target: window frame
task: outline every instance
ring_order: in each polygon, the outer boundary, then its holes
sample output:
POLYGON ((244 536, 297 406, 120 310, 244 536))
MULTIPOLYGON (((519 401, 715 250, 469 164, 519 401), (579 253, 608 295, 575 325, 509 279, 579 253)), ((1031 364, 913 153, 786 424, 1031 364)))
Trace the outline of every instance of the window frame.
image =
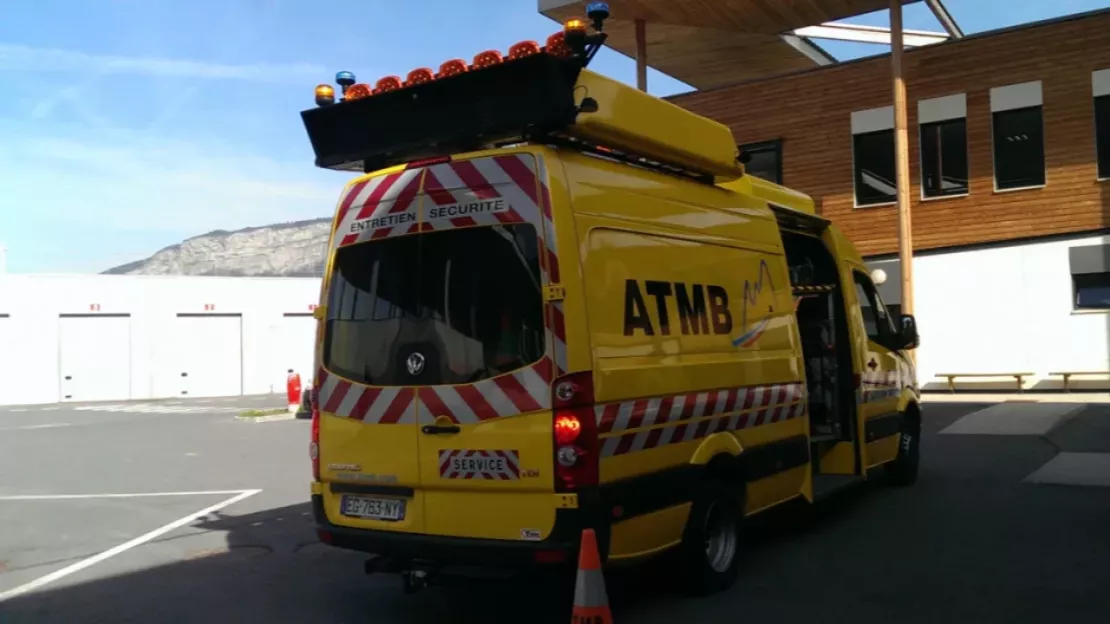
POLYGON ((1103 305, 1080 305, 1078 300, 1079 290, 1077 278, 1085 278, 1091 276, 1105 276, 1110 287, 1110 272, 1101 272, 1097 273, 1071 273, 1072 296, 1071 303, 1073 313, 1105 313, 1110 312, 1110 303, 1103 305))
POLYGON ((896 153, 896 143, 895 132, 893 128, 877 129, 861 132, 853 132, 851 149, 852 157, 852 167, 851 171, 853 192, 853 209, 865 209, 896 205, 898 192, 897 183, 897 168, 895 164, 895 178, 893 182, 895 191, 892 199, 870 203, 860 203, 858 181, 856 139, 860 137, 877 135, 881 133, 889 133, 891 142, 891 160, 893 164, 896 153))
POLYGON ((992 175, 993 184, 995 193, 1001 193, 1040 189, 1047 186, 1047 155, 1044 116, 1044 103, 1035 105, 1011 108, 991 112, 992 175), (1036 109, 1039 115, 1040 129, 1042 178, 1042 182, 1037 184, 1000 188, 998 177, 998 156, 996 136, 997 132, 996 124, 998 116, 1026 111, 1036 109))
POLYGON ((1097 181, 1102 182, 1110 181, 1110 93, 1101 95, 1094 95, 1092 99, 1092 110, 1094 126, 1096 178, 1097 181), (1104 131, 1107 137, 1107 145, 1105 146, 1107 163, 1106 172, 1102 168, 1103 149, 1099 143, 1099 111, 1098 106, 1100 101, 1105 103, 1107 109, 1105 122, 1108 126, 1104 131))
MULTIPOLYGON (((897 350, 894 346, 899 336, 899 322, 894 319, 878 291, 873 281, 867 273, 858 269, 852 269, 853 283, 857 288, 862 288, 872 309, 876 310, 881 306, 887 319, 886 330, 882 327, 876 314, 876 328, 879 334, 876 338, 866 333, 866 326, 864 322, 864 332, 868 340, 890 350, 897 350)), ((862 319, 862 305, 857 300, 857 304, 862 319)))
MULTIPOLYGON (((784 185, 783 150, 784 139, 780 138, 769 140, 749 143, 737 145, 741 154, 746 153, 754 154, 762 152, 773 151, 776 157, 776 169, 775 171, 776 179, 767 181, 780 185, 784 185)), ((756 174, 751 174, 762 179, 766 180, 768 179, 756 174)))
MULTIPOLYGON (((970 174, 971 160, 970 147, 968 139, 967 116, 935 120, 918 124, 919 134, 918 140, 919 152, 919 161, 920 189, 921 201, 933 201, 962 198, 970 195, 970 189, 971 178, 970 174), (925 145, 925 128, 939 127, 949 123, 963 123, 963 127, 965 162, 965 173, 967 180, 965 188, 960 192, 948 194, 942 193, 938 195, 930 196, 926 194, 925 145)), ((942 159, 942 167, 938 174, 941 179, 941 186, 943 190, 943 156, 942 159)), ((937 149, 943 153, 943 139, 937 149)))

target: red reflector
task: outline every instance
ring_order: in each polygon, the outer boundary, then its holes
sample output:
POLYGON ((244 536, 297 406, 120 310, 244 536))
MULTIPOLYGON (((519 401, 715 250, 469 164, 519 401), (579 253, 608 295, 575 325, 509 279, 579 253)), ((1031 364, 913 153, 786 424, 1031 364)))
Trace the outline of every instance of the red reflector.
POLYGON ((482 68, 492 66, 502 62, 502 55, 497 50, 490 50, 479 53, 473 58, 473 68, 482 68))
POLYGON ((440 67, 439 73, 435 76, 438 78, 443 78, 463 73, 468 70, 468 66, 465 61, 459 59, 455 59, 444 62, 440 67))
POLYGON ((509 50, 509 58, 513 60, 541 53, 540 46, 534 41, 524 41, 513 45, 509 50))
POLYGON ((351 85, 344 93, 344 99, 348 101, 369 97, 372 93, 370 86, 362 83, 351 85))
POLYGON ((574 52, 566 42, 564 32, 560 31, 548 37, 544 49, 545 52, 549 55, 561 58, 570 57, 574 52))
POLYGON ((420 68, 411 71, 407 76, 405 83, 406 87, 433 81, 435 76, 431 69, 425 68, 420 68))
POLYGON ((561 446, 573 443, 578 437, 581 431, 582 425, 578 418, 571 414, 564 414, 556 417, 554 423, 556 443, 561 446))
POLYGON ((567 559, 567 553, 560 550, 541 550, 534 553, 534 559, 536 563, 564 563, 567 559))
POLYGON ((324 543, 329 545, 333 543, 333 536, 330 531, 322 530, 317 530, 317 534, 320 541, 324 543))
POLYGON ((377 94, 399 89, 403 86, 400 78, 396 76, 387 76, 377 81, 374 93, 377 94))

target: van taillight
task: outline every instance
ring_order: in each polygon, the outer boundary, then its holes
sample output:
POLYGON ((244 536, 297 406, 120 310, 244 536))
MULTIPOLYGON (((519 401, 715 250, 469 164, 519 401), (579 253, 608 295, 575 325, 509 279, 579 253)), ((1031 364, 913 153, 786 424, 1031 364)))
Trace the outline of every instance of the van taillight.
POLYGON ((311 423, 311 439, 309 447, 309 453, 312 463, 313 477, 315 481, 320 481, 320 475, 319 442, 320 432, 320 415, 317 397, 317 389, 314 387, 309 390, 309 400, 312 418, 311 423))
POLYGON ((585 371, 556 379, 552 385, 554 410, 553 415, 555 489, 563 493, 598 484, 599 458, 600 446, 597 435, 596 419, 594 413, 594 397, 591 371, 585 371))

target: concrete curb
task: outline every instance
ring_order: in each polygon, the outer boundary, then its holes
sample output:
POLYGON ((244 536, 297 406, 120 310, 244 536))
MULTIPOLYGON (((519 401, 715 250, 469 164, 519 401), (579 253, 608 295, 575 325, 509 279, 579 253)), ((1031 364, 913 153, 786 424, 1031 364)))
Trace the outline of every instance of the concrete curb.
POLYGON ((240 415, 235 416, 235 420, 245 421, 249 421, 257 423, 264 422, 271 422, 291 420, 295 419, 295 414, 284 413, 282 414, 278 414, 263 416, 252 417, 238 416, 240 415))
POLYGON ((1030 403, 1071 403, 1094 404, 1110 404, 1110 393, 1098 393, 1077 392, 1073 393, 944 393, 922 393, 922 403, 980 403, 991 404, 1011 402, 1030 403))

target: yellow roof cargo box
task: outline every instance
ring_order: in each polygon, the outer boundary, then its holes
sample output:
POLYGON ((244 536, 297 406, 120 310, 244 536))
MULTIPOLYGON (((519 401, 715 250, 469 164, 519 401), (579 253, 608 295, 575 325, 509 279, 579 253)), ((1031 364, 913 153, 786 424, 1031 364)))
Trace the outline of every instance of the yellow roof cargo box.
POLYGON ((603 146, 712 175, 718 182, 738 179, 744 172, 738 161, 737 145, 730 129, 726 126, 619 82, 588 70, 582 70, 575 89, 576 103, 582 111, 582 102, 589 97, 598 103, 596 113, 579 112, 574 124, 565 130, 568 134, 603 146))
POLYGON ((326 84, 317 87, 317 107, 300 113, 320 167, 345 170, 372 171, 408 162, 528 141, 549 144, 568 144, 632 162, 650 164, 714 184, 739 179, 743 173, 736 144, 728 127, 584 68, 605 40, 600 21, 593 13, 595 33, 589 34, 583 20, 572 20, 541 47, 533 41, 513 45, 505 56, 496 51, 481 52, 470 65, 458 59, 445 62, 436 73, 429 68, 414 69, 405 79, 390 75, 373 85, 356 83, 353 74, 341 71, 335 79, 342 88, 342 98, 336 99, 336 88, 326 84))

